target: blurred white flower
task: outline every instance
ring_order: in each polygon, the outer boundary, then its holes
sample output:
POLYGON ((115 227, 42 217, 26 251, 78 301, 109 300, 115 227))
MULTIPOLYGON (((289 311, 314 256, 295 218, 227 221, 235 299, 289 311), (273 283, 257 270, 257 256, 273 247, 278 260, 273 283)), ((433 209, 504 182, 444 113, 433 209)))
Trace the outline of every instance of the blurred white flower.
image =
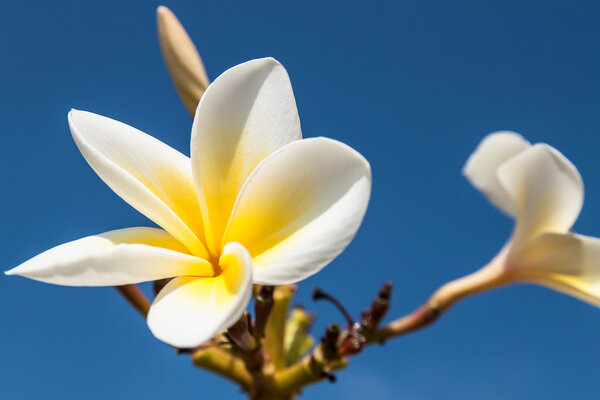
POLYGON ((593 304, 600 306, 600 239, 576 234, 570 231, 579 214, 583 204, 584 191, 581 177, 575 166, 558 151, 547 144, 531 144, 514 132, 498 132, 488 136, 482 141, 466 163, 463 173, 472 184, 486 195, 490 202, 515 219, 515 228, 508 242, 490 264, 478 272, 480 282, 489 279, 488 285, 494 286, 517 282, 526 282, 540 284, 568 294, 593 304))

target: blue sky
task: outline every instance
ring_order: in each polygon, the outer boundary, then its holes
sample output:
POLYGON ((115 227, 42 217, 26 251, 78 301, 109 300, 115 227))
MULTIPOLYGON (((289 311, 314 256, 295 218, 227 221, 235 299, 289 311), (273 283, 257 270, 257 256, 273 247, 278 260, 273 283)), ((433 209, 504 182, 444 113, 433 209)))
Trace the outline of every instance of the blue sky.
MULTIPOLYGON (((228 67, 253 58, 273 56, 285 65, 292 80, 305 137, 328 136, 352 145, 372 163, 374 182, 372 198, 364 224, 347 251, 317 275, 301 283, 297 301, 319 314, 313 331, 318 338, 327 322, 343 322, 330 305, 310 302, 310 292, 319 285, 338 296, 355 315, 367 305, 383 280, 395 281, 392 317, 411 311, 442 283, 470 272, 486 263, 506 241, 513 225, 470 186, 461 175, 462 165, 483 135, 501 129, 517 130, 533 142, 546 142, 560 149, 579 169, 586 185, 585 205, 575 230, 600 237, 600 112, 600 24, 600 4, 592 2, 429 2, 167 2, 195 40, 212 80, 228 67)), ((100 181, 78 152, 68 132, 66 116, 70 108, 88 110, 126 122, 189 154, 190 119, 171 84, 157 46, 154 1, 87 1, 83 2, 7 1, 0 12, 0 119, 2 139, 0 162, 2 221, 0 252, 6 270, 55 245, 105 230, 151 224, 100 181)), ((388 399, 585 399, 597 396, 600 310, 545 288, 521 285, 487 293, 461 302, 427 330, 373 347, 354 359, 335 385, 324 383, 307 389, 303 398, 388 399)), ((243 398, 236 386, 191 366, 189 360, 152 337, 143 320, 110 288, 73 288, 48 285, 16 277, 0 277, 0 397, 8 399, 243 398)))

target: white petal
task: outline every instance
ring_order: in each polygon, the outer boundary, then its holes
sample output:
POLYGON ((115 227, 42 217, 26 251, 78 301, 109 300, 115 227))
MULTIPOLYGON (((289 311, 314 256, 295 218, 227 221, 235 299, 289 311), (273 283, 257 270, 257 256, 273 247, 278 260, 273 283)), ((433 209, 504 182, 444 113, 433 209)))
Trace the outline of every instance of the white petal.
POLYGON ((249 301, 252 288, 252 266, 250 257, 246 249, 238 243, 227 243, 218 264, 224 269, 222 274, 213 278, 204 278, 182 277, 174 279, 161 290, 151 306, 147 320, 149 328, 157 338, 171 345, 181 348, 187 348, 194 347, 210 339, 236 322, 241 316, 249 301))
POLYGON ((265 157, 286 144, 301 138, 300 122, 290 81, 285 69, 275 60, 270 58, 249 61, 227 70, 210 85, 201 99, 197 109, 192 130, 191 153, 194 177, 199 191, 204 194, 200 197, 209 246, 217 249, 239 191, 249 174, 265 157))
POLYGON ((532 242, 519 254, 514 256, 511 262, 514 272, 519 279, 541 284, 570 295, 600 307, 600 239, 586 236, 570 234, 546 234, 539 237, 532 242))
POLYGON ((499 167, 498 174, 500 181, 516 205, 518 210, 517 223, 514 236, 514 242, 517 247, 525 243, 528 239, 544 233, 567 233, 577 218, 583 203, 583 182, 576 168, 557 150, 545 144, 536 144, 507 161, 499 167))
POLYGON ((87 237, 60 245, 38 255, 6 273, 8 275, 20 275, 39 281, 55 284, 73 286, 115 286, 167 278, 180 275, 213 276, 213 269, 211 264, 200 258, 189 255, 184 247, 165 231, 155 228, 138 227, 111 231, 101 234, 87 237))
POLYGON ((274 285, 297 282, 315 273, 329 263, 350 243, 362 221, 369 200, 371 185, 370 165, 361 155, 346 145, 330 139, 316 138, 303 140, 289 144, 266 159, 254 171, 241 191, 223 241, 238 241, 248 249, 253 258, 255 283, 274 285))
POLYGON ((139 211, 165 229, 180 241, 193 253, 202 257, 208 256, 201 242, 203 238, 203 229, 197 195, 193 182, 190 159, 156 139, 134 128, 120 122, 88 112, 73 110, 69 114, 69 123, 73 137, 84 158, 105 183, 121 197, 139 211))
POLYGON ((499 181, 497 173, 499 166, 503 163, 531 146, 522 136, 513 132, 503 131, 490 134, 483 139, 475 150, 471 155, 463 168, 463 174, 470 182, 475 187, 485 194, 490 202, 512 217, 516 217, 517 212, 516 206, 499 181))

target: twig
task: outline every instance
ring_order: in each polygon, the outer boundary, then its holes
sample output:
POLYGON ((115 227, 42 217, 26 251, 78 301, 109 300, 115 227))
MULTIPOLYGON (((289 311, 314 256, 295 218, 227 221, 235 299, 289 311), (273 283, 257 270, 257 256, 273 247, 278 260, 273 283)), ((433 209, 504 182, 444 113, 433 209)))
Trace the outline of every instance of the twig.
POLYGON ((134 284, 130 284, 132 285, 114 286, 121 294, 142 316, 146 317, 150 308, 150 302, 143 292, 134 284))

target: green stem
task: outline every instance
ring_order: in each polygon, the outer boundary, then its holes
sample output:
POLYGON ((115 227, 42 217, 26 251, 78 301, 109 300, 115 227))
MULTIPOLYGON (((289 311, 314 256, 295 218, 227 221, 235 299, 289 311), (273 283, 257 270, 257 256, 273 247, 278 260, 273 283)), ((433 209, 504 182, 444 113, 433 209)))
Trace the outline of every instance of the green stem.
POLYGON ((274 375, 273 380, 274 392, 281 396, 289 396, 298 393, 303 387, 320 381, 324 379, 333 371, 347 367, 347 359, 342 357, 331 359, 327 359, 324 354, 322 347, 318 345, 312 353, 293 365, 279 371, 274 375))
POLYGON ((194 365, 211 371, 240 385, 246 392, 250 391, 252 384, 252 378, 245 366, 244 361, 240 358, 231 354, 229 351, 215 347, 200 350, 193 353, 191 357, 194 365))
POLYGON ((276 371, 285 367, 285 348, 284 344, 285 328, 289 305, 296 290, 296 285, 276 286, 273 296, 274 303, 269 316, 265 329, 265 334, 263 347, 271 364, 276 371))

